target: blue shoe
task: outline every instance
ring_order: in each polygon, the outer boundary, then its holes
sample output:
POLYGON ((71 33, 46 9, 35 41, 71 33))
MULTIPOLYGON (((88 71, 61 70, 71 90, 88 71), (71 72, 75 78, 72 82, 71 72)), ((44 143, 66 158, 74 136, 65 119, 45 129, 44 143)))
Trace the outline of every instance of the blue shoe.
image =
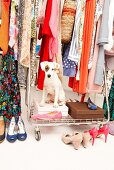
POLYGON ((17 133, 15 129, 16 125, 15 119, 13 116, 10 122, 7 134, 6 138, 10 143, 14 143, 17 139, 17 133))
POLYGON ((27 133, 26 132, 24 123, 21 117, 19 115, 19 119, 17 124, 18 126, 18 128, 17 139, 21 141, 22 141, 26 140, 27 136, 27 133))
POLYGON ((89 97, 87 102, 88 104, 88 108, 91 110, 97 110, 97 106, 92 102, 90 98, 89 97))

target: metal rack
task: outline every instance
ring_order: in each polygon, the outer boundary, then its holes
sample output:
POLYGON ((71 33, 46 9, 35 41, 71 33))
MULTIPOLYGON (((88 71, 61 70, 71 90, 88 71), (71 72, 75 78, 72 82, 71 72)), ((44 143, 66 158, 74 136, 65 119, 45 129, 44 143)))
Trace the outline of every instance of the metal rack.
POLYGON ((105 69, 104 70, 104 78, 105 76, 104 81, 105 85, 106 103, 107 101, 108 112, 107 119, 103 118, 87 119, 74 119, 69 116, 65 118, 60 119, 48 120, 37 120, 39 119, 33 120, 31 117, 32 114, 34 114, 33 112, 34 108, 33 107, 35 106, 31 105, 30 97, 31 95, 30 78, 30 69, 29 72, 29 77, 28 94, 28 99, 27 114, 28 120, 34 127, 35 138, 38 142, 41 138, 40 128, 38 127, 49 126, 54 126, 69 125, 67 126, 74 125, 97 125, 102 126, 104 124, 108 123, 110 119, 110 115, 108 99, 107 90, 107 82, 106 78, 105 69))

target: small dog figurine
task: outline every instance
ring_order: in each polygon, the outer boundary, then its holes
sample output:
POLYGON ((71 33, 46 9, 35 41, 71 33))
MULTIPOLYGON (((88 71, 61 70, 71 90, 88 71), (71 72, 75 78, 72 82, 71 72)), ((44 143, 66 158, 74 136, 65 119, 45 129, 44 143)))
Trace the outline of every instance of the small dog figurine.
POLYGON ((44 87, 43 91, 42 100, 40 104, 40 106, 44 107, 42 106, 44 106, 46 101, 46 103, 50 103, 54 101, 54 107, 57 108, 59 104, 60 105, 61 105, 65 104, 65 95, 60 79, 58 77, 57 72, 59 71, 60 67, 61 66, 58 63, 54 62, 43 61, 45 62, 41 62, 40 67, 41 65, 41 68, 45 73, 44 87))

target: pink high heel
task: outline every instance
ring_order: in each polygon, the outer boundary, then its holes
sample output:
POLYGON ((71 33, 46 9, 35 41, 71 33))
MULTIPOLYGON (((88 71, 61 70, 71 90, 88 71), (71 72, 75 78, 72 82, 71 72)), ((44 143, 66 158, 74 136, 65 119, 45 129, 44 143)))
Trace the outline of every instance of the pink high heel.
POLYGON ((89 131, 90 134, 92 138, 92 145, 94 145, 95 139, 96 138, 98 134, 98 131, 95 127, 90 130, 89 131))
POLYGON ((109 131, 108 125, 105 125, 98 130, 95 128, 94 128, 90 130, 89 131, 90 134, 93 140, 92 141, 92 145, 94 145, 95 139, 95 138, 99 137, 104 134, 105 136, 105 144, 107 142, 107 138, 109 131))
POLYGON ((105 125, 99 129, 98 132, 98 133, 97 137, 103 134, 105 135, 105 144, 107 141, 107 137, 109 132, 109 128, 108 125, 105 125))

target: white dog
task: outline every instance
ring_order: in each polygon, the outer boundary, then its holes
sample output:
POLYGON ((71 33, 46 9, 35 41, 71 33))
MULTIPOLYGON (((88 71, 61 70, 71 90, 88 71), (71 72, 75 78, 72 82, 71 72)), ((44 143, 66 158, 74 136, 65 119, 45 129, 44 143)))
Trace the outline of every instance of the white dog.
POLYGON ((62 105, 65 104, 65 95, 60 79, 58 77, 57 72, 59 71, 60 67, 61 66, 58 63, 54 62, 43 61, 45 62, 41 62, 40 67, 41 65, 41 68, 45 73, 44 87, 43 91, 42 100, 40 104, 41 107, 42 105, 42 108, 45 104, 46 103, 44 102, 49 103, 53 101, 54 101, 54 107, 58 107, 58 105, 62 105))

